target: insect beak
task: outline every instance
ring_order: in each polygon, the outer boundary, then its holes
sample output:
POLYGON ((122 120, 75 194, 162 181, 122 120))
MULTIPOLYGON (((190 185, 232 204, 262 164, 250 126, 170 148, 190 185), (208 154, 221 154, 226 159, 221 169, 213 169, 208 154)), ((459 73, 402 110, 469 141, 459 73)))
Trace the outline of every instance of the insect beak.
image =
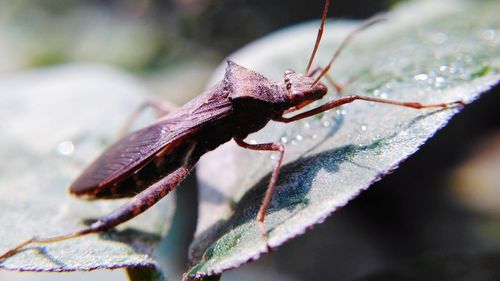
POLYGON ((300 109, 308 105, 314 101, 312 100, 307 100, 295 106, 296 109, 300 109))
POLYGON ((294 106, 295 107, 290 108, 283 113, 289 113, 300 109, 306 106, 312 102, 314 101, 307 100, 309 101, 305 101, 299 104, 294 106))

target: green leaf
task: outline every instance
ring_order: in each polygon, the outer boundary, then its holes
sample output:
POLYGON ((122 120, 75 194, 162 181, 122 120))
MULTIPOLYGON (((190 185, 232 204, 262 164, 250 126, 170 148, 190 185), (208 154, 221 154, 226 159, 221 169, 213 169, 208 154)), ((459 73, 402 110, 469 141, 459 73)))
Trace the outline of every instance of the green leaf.
MULTIPOLYGON (((0 252, 2 253, 34 235, 43 236, 64 234, 84 228, 89 221, 106 215, 127 200, 85 201, 70 197, 66 189, 85 166, 113 141, 127 117, 143 100, 147 91, 133 79, 113 69, 97 66, 72 65, 15 74, 4 74, 0 79, 0 91, 5 94, 0 96, 2 127, 0 141, 0 156, 3 160, 0 164, 0 204, 2 208, 0 215, 0 252)), ((14 255, 0 262, 1 269, 28 271, 82 271, 105 268, 138 267, 157 268, 157 264, 149 255, 169 227, 174 205, 173 196, 168 196, 153 208, 129 223, 104 233, 88 235, 55 243, 30 245, 14 255)))
MULTIPOLYGON (((275 248, 325 220, 332 212, 343 206, 374 182, 395 169, 399 163, 414 153, 461 108, 437 110, 419 110, 365 102, 355 102, 293 124, 272 124, 245 139, 258 143, 276 141, 286 144, 285 160, 265 223, 271 248, 275 248)), ((345 89, 344 95, 363 95, 401 101, 433 103, 463 100, 469 103, 499 83, 500 75, 500 19, 497 12, 500 8, 499 1, 449 1, 416 1, 406 3, 387 15, 388 21, 359 34, 332 67, 332 76, 341 83, 354 77, 354 82, 345 89)), ((192 244, 190 255, 193 264, 185 279, 193 279, 222 272, 256 259, 268 251, 255 221, 275 160, 269 159, 272 154, 245 151, 231 143, 205 156, 199 164, 200 196, 199 220, 195 239, 192 244)), ((313 22, 286 29, 253 43, 230 57, 233 61, 263 74, 277 81, 281 81, 283 71, 288 68, 303 72, 312 47, 319 23, 313 22)), ((355 27, 354 23, 328 23, 316 63, 324 66, 342 39, 355 27)), ((215 77, 219 81, 226 65, 222 65, 215 77)), ((335 98, 334 92, 328 98, 335 98)))

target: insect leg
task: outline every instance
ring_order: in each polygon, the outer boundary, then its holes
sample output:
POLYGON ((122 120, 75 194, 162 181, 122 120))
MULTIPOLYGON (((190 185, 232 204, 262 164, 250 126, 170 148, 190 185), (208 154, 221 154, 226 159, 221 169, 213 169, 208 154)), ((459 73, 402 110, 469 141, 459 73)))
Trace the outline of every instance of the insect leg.
POLYGON ((177 108, 174 104, 157 98, 150 98, 144 102, 140 105, 136 109, 129 117, 123 126, 120 130, 119 137, 122 137, 128 133, 134 121, 138 119, 138 118, 146 109, 151 108, 153 109, 158 117, 161 117, 167 115, 172 112, 177 108))
POLYGON ((13 255, 21 249, 26 246, 33 243, 48 243, 65 240, 92 233, 100 232, 109 229, 130 219, 140 214, 153 205, 177 186, 188 174, 193 167, 196 161, 191 161, 174 171, 167 176, 151 186, 135 196, 131 200, 124 204, 107 216, 99 219, 94 223, 88 227, 78 231, 62 235, 47 237, 41 237, 35 236, 23 242, 9 250, 0 256, 0 260, 1 260, 13 255))
MULTIPOLYGON (((341 84, 335 81, 332 77, 332 76, 327 73, 325 73, 324 76, 328 82, 329 84, 330 82, 331 86, 335 88, 336 92, 341 93, 345 89, 346 85, 341 84)), ((321 72, 324 70, 322 67, 317 66, 306 75, 309 77, 313 77, 316 73, 321 72)), ((350 79, 349 84, 352 82, 350 79)))
POLYGON ((261 233, 266 240, 267 244, 267 231, 266 231, 263 223, 268 209, 272 199, 278 177, 284 154, 284 145, 276 143, 254 144, 250 144, 245 142, 241 139, 235 139, 236 143, 241 147, 253 150, 266 151, 275 151, 279 152, 278 160, 274 169, 263 200, 257 215, 257 220, 261 233))
POLYGON ((407 107, 416 109, 437 108, 448 108, 448 107, 464 105, 464 101, 458 101, 446 103, 430 104, 425 105, 417 102, 401 102, 388 100, 369 97, 363 96, 359 96, 355 95, 341 98, 330 102, 318 107, 291 117, 280 117, 273 120, 277 121, 287 123, 302 119, 325 111, 342 105, 350 103, 356 100, 361 100, 393 105, 407 107))

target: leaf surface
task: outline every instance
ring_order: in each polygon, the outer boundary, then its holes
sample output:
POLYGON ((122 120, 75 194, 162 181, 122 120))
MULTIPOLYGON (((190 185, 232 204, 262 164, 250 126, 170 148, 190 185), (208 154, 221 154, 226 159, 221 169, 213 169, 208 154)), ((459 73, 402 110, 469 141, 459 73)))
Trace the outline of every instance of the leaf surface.
MULTIPOLYGON (((106 215, 127 200, 97 201, 84 201, 69 196, 68 186, 84 168, 117 137, 119 130, 133 110, 142 102, 146 93, 145 89, 133 79, 111 68, 92 65, 70 65, 5 75, 0 78, 1 104, 0 118, 3 122, 0 141, 0 198, 2 209, 0 213, 0 252, 4 252, 17 244, 34 236, 59 235, 84 228, 89 221, 106 215)), ((148 272, 158 280, 163 275, 160 270, 156 274, 150 273, 158 268, 156 263, 149 255, 166 232, 173 212, 174 202, 173 196, 169 196, 151 209, 131 222, 105 233, 88 235, 55 243, 30 245, 20 252, 0 262, 0 269, 31 271, 84 271, 105 268, 135 267, 130 276, 135 276, 139 272, 148 272)))
MULTIPOLYGON (((285 160, 265 223, 269 238, 269 245, 274 248, 303 233, 326 218, 380 178, 393 170, 447 123, 461 108, 452 108, 441 110, 420 110, 363 102, 356 102, 292 124, 271 123, 263 130, 248 137, 247 141, 259 143, 272 141, 284 143, 286 147, 285 160)), ((405 3, 387 15, 388 21, 373 27, 355 38, 332 68, 331 75, 340 83, 353 79, 342 95, 362 95, 401 101, 436 103, 463 100, 469 103, 499 83, 500 75, 500 19, 497 14, 500 5, 498 1, 450 1, 417 1, 405 3)), ((199 164, 198 175, 201 183, 199 216, 196 237, 191 246, 190 257, 194 265, 186 275, 187 280, 220 273, 257 258, 268 251, 255 221, 274 163, 272 153, 245 151, 230 143, 206 155, 199 164)), ((247 46, 230 57, 235 62, 278 81, 282 81, 282 74, 287 67, 303 72, 312 47, 319 23, 311 22, 278 32, 247 46)), ((316 63, 324 67, 342 39, 355 27, 356 23, 328 23, 316 63)), ((221 80, 224 64, 215 75, 215 80, 221 80)), ((336 98, 335 93, 330 93, 327 99, 336 98)))

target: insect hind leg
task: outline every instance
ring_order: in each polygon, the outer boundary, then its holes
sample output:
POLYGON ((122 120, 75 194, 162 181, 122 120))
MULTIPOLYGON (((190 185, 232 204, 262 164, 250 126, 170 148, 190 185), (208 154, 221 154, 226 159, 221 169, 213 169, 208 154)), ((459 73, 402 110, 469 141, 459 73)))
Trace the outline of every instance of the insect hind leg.
POLYGON ((112 228, 119 224, 129 220, 143 212, 153 205, 175 188, 189 173, 196 163, 196 159, 190 158, 188 162, 171 173, 167 176, 138 194, 134 197, 107 216, 101 218, 88 227, 78 231, 56 236, 42 237, 35 236, 21 243, 0 255, 0 261, 15 254, 28 245, 36 243, 50 243, 65 240, 82 236, 87 234, 101 232, 112 228))
POLYGON ((36 243, 42 244, 45 243, 50 243, 54 242, 61 241, 77 237, 87 234, 92 233, 96 231, 93 226, 89 227, 79 231, 63 235, 54 236, 46 237, 41 237, 35 236, 23 242, 12 248, 0 256, 0 260, 7 258, 15 254, 25 247, 31 244, 36 243))

